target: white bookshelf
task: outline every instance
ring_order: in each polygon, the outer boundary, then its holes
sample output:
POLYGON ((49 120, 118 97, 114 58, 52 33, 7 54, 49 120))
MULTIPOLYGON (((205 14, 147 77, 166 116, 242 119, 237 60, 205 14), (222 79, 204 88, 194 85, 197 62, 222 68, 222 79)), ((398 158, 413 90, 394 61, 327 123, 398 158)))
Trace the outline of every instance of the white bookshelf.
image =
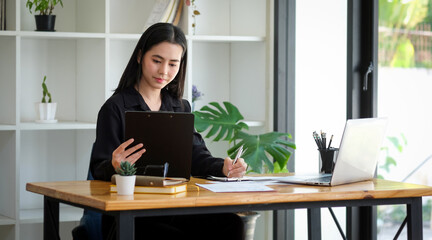
POLYGON ((2 216, 0 216, 0 226, 3 225, 14 225, 16 222, 16 220, 14 219, 2 216))
POLYGON ((60 121, 54 124, 44 124, 32 122, 24 122, 19 125, 20 130, 63 130, 84 129, 88 129, 92 130, 96 128, 96 124, 94 123, 89 123, 74 121, 68 121, 62 122, 64 121, 60 121))
MULTIPOLYGON (((39 223, 43 223, 43 208, 39 208, 37 209, 29 209, 21 210, 20 213, 20 223, 24 224, 39 223)), ((60 211, 59 221, 62 222, 66 222, 79 221, 83 214, 83 210, 79 208, 69 207, 65 206, 61 206, 59 211, 60 211)))
MULTIPOLYGON (((25 7, 25 0, 7 0, 7 30, 0 32, 0 159, 1 163, 0 174, 0 187, 0 235, 6 239, 38 239, 40 236, 28 236, 28 229, 41 223, 43 218, 43 198, 25 190, 26 182, 82 180, 86 178, 92 144, 94 140, 97 114, 104 101, 112 94, 143 30, 144 24, 156 0, 141 1, 137 0, 63 0, 64 8, 57 7, 54 11, 57 16, 55 32, 35 32, 34 18, 25 7), (47 75, 47 84, 58 107, 56 117, 59 123, 51 124, 35 123, 34 103, 41 99, 41 83, 44 75, 47 75)), ((191 26, 191 8, 184 7, 180 24, 188 39, 188 71, 184 97, 191 100, 192 84, 205 94, 195 105, 195 110, 212 101, 229 101, 238 106, 247 123, 255 132, 271 130, 272 124, 272 43, 272 0, 197 0, 196 5, 201 14, 197 17, 195 35, 191 26)), ((79 221, 82 210, 62 206, 60 219, 62 223, 79 221)), ((208 142, 209 147, 214 155, 225 157, 226 144, 208 142)))

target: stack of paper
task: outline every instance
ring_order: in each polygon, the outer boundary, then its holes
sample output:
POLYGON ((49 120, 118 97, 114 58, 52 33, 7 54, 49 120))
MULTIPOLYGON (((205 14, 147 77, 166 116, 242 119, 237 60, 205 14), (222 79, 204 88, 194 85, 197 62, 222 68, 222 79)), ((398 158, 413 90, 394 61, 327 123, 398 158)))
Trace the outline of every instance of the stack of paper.
POLYGON ((201 187, 205 188, 213 192, 260 192, 275 191, 273 188, 269 187, 262 183, 259 182, 249 181, 240 182, 242 181, 238 182, 224 182, 205 184, 195 184, 201 187))

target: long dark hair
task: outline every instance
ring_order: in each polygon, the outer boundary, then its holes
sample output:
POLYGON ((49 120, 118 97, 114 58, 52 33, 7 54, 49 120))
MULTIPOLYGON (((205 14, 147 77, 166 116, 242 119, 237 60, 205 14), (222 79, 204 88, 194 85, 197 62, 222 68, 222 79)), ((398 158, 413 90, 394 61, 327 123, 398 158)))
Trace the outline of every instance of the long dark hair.
POLYGON ((183 49, 183 53, 181 59, 179 71, 176 76, 166 87, 169 93, 173 96, 181 99, 183 95, 186 72, 187 64, 187 45, 186 38, 182 30, 178 27, 168 23, 156 23, 148 28, 142 35, 138 42, 134 51, 123 73, 117 88, 115 89, 114 94, 116 94, 122 90, 131 86, 135 86, 141 78, 142 74, 142 69, 141 65, 143 62, 142 60, 146 52, 154 46, 162 42, 167 42, 180 45, 183 49), (140 59, 140 65, 137 60, 138 58, 140 59))

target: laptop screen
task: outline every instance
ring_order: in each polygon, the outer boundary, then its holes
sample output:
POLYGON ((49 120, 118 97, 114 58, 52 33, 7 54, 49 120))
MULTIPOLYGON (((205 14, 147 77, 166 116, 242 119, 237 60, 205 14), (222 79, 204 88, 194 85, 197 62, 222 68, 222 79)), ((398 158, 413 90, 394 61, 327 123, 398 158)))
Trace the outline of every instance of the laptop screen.
POLYGON ((383 140, 385 136, 386 128, 388 120, 385 118, 364 118, 362 119, 353 119, 347 120, 339 150, 332 178, 331 184, 335 185, 349 182, 353 182, 371 179, 374 175, 381 150, 383 140))

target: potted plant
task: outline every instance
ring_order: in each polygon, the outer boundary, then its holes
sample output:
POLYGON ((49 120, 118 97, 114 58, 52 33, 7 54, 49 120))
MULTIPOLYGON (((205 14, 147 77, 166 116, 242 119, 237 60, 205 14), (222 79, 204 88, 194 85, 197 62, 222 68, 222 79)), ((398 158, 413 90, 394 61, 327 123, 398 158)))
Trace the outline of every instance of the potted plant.
MULTIPOLYGON (((233 160, 238 149, 242 146, 244 150, 243 157, 250 168, 249 172, 263 173, 264 172, 288 172, 287 165, 289 159, 291 155, 291 151, 286 148, 296 149, 296 145, 288 140, 292 138, 289 133, 270 132, 258 135, 249 134, 243 131, 249 129, 248 125, 240 120, 244 119, 238 108, 229 102, 223 102, 225 109, 218 102, 212 102, 208 105, 203 107, 198 111, 194 111, 195 119, 195 127, 197 131, 201 133, 208 129, 210 129, 204 138, 213 138, 213 141, 227 141, 234 145, 226 151, 233 160), (270 155, 273 159, 273 161, 269 159, 270 155)), ((244 235, 246 240, 253 239, 256 221, 260 214, 257 212, 238 212, 237 215, 240 216, 244 224, 244 235)))
POLYGON ((134 194, 134 190, 136 177, 135 172, 136 174, 136 169, 135 164, 131 164, 131 163, 127 161, 123 161, 120 163, 120 167, 116 169, 117 175, 115 175, 116 182, 117 188, 117 193, 120 195, 132 195, 134 194))
POLYGON ((243 157, 250 168, 249 172, 261 173, 266 172, 272 173, 287 172, 287 164, 292 152, 286 148, 296 149, 295 144, 287 140, 292 138, 289 133, 270 132, 257 135, 246 133, 243 129, 248 130, 249 126, 240 120, 244 119, 238 108, 229 102, 223 102, 225 109, 218 102, 212 102, 203 107, 198 111, 194 111, 195 119, 195 127, 197 131, 201 133, 208 129, 210 129, 204 138, 212 138, 213 141, 226 141, 234 145, 227 150, 227 154, 233 159, 240 146, 244 146, 244 152, 243 157), (273 159, 273 161, 269 159, 270 155, 273 159))
POLYGON ((30 14, 31 13, 34 6, 34 10, 39 12, 39 14, 35 16, 36 26, 36 30, 39 31, 54 31, 56 15, 53 15, 53 11, 55 6, 59 3, 63 8, 63 5, 62 0, 27 0, 26 5, 26 6, 29 10, 30 14))
POLYGON ((46 77, 45 75, 42 84, 43 96, 41 102, 36 103, 36 112, 38 116, 36 122, 43 123, 54 123, 58 121, 55 119, 57 103, 53 103, 52 101, 51 94, 48 90, 46 83, 46 77), (48 100, 46 99, 48 96, 48 100))

